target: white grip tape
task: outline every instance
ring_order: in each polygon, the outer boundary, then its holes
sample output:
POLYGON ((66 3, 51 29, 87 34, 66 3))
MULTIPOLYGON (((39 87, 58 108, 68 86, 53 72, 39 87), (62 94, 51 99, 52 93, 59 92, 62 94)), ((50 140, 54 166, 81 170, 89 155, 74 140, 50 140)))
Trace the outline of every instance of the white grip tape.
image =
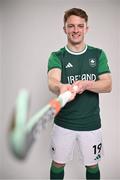
MULTIPOLYGON (((58 97, 62 100, 62 107, 65 106, 65 105, 69 100, 72 94, 70 91, 67 91, 65 92, 58 97)), ((79 86, 73 86, 74 91, 76 91, 77 93, 78 87, 79 86)))
POLYGON ((59 97, 62 101, 62 107, 66 104, 71 96, 71 92, 70 91, 66 91, 66 92, 60 95, 59 97))

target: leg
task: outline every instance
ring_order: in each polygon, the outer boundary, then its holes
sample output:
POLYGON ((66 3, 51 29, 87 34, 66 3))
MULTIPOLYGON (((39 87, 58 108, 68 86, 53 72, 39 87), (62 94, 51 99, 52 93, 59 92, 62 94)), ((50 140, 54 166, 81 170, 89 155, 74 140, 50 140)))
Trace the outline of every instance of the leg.
POLYGON ((50 180, 56 179, 57 180, 63 180, 64 178, 64 168, 65 164, 61 164, 54 161, 52 161, 50 172, 50 180))
POLYGON ((86 166, 86 179, 89 180, 91 179, 100 180, 100 172, 98 164, 91 166, 86 166))
POLYGON ((84 132, 84 131, 79 133, 78 140, 79 147, 83 164, 86 166, 86 179, 100 179, 100 173, 98 165, 99 160, 100 161, 102 154, 102 142, 101 129, 99 129, 97 130, 84 132))
POLYGON ((72 160, 74 147, 76 136, 71 130, 65 129, 55 125, 52 132, 52 136, 50 149, 53 162, 52 163, 50 171, 50 179, 63 179, 64 177, 64 167, 66 163, 67 162, 71 160, 72 160))

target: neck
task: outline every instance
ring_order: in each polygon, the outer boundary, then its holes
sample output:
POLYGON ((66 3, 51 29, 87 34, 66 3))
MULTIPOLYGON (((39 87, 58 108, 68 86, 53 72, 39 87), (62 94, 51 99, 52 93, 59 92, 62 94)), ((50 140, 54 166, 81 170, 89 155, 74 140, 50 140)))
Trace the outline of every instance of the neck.
POLYGON ((68 49, 69 49, 74 52, 80 52, 84 50, 86 46, 86 44, 85 43, 73 45, 69 43, 67 45, 68 49))

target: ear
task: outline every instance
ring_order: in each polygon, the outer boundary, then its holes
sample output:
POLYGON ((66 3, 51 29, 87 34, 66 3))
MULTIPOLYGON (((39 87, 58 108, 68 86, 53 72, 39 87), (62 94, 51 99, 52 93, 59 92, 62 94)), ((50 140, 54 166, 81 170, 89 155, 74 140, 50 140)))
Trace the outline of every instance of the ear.
POLYGON ((86 28, 84 30, 84 34, 86 34, 88 32, 89 28, 87 25, 86 28))
POLYGON ((86 34, 89 30, 89 26, 87 26, 86 29, 86 34))
POLYGON ((63 28, 63 29, 66 35, 66 29, 64 25, 63 28))

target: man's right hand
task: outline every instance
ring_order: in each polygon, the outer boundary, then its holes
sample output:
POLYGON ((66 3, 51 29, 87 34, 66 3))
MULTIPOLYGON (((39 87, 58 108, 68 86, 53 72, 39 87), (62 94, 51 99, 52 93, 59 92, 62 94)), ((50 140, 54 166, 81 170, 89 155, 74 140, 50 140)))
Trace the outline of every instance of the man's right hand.
POLYGON ((60 94, 65 93, 63 92, 70 91, 71 92, 71 96, 69 100, 70 101, 72 101, 75 97, 77 93, 77 89, 76 91, 77 87, 76 89, 73 85, 67 84, 61 84, 60 87, 60 94))

